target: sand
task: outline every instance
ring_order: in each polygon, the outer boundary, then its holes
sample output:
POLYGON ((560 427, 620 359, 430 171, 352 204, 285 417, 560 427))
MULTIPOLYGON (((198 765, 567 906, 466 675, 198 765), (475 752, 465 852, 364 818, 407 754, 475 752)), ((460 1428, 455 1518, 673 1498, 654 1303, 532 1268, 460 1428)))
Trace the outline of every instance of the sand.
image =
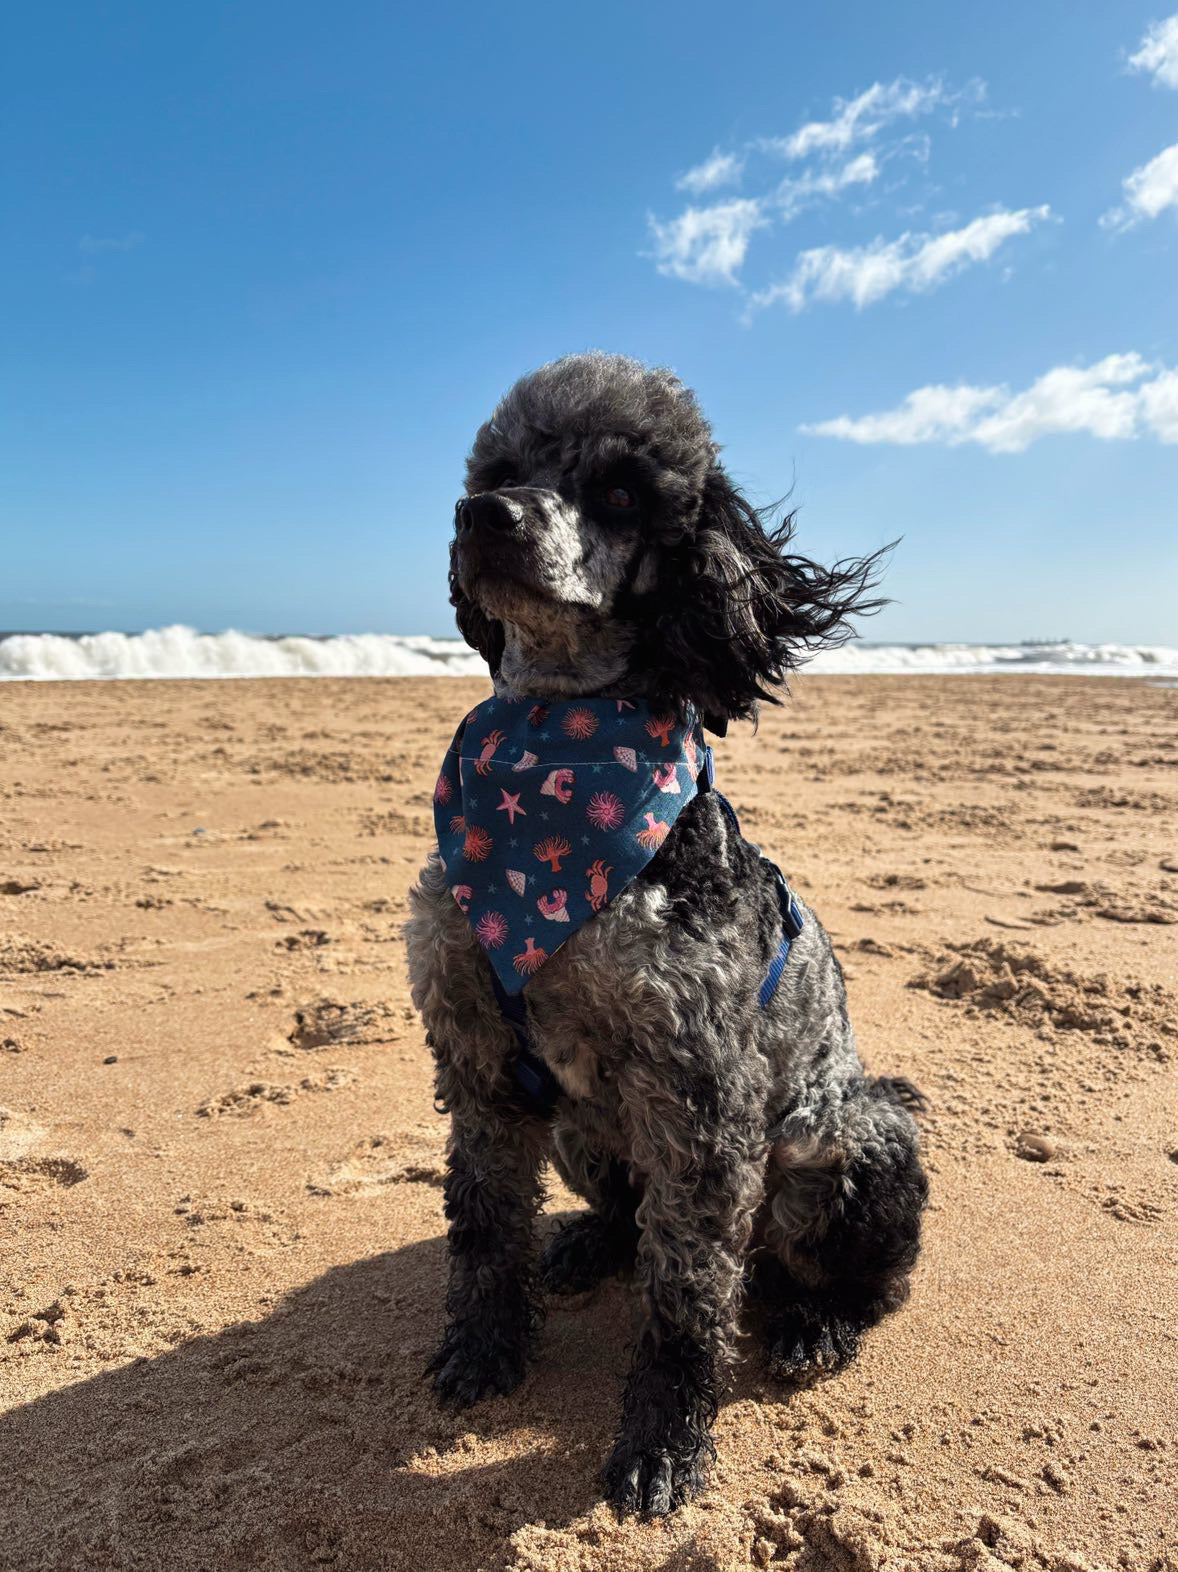
MULTIPOLYGON (((453 679, 3 685, 0 698, 0 1566, 16 1569, 660 1569, 792 1568, 799 1572, 1138 1569, 1178 1566, 1178 1317, 1175 1310, 1178 1177, 1178 692, 1127 680, 817 677, 797 682, 793 702, 719 745, 719 774, 752 836, 776 857, 836 936, 864 1057, 876 1072, 912 1075, 933 1101, 924 1124, 933 1200, 911 1304, 872 1335, 852 1370, 798 1397, 767 1385, 751 1339, 718 1422, 719 1461, 705 1496, 666 1522, 621 1524, 596 1500, 632 1336, 632 1293, 621 1283, 550 1310, 541 1353, 520 1392, 456 1417, 438 1411, 420 1372, 439 1331, 445 1264, 440 1184, 446 1123, 432 1111, 430 1060, 407 991, 401 930, 408 886, 431 838, 430 786, 453 724, 487 686, 453 679)), ((553 1182, 543 1227, 577 1202, 553 1182)))

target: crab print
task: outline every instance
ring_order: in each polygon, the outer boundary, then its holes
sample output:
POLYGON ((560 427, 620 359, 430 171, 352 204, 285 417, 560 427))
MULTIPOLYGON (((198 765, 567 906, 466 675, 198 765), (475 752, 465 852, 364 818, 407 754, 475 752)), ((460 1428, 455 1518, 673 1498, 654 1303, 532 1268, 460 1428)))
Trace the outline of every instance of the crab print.
POLYGON ((498 730, 493 730, 488 736, 483 739, 481 751, 475 766, 476 770, 480 775, 485 776, 489 774, 491 769, 491 762, 497 749, 505 739, 505 734, 498 730))
POLYGON ((586 892, 586 899, 594 912, 600 912, 608 897, 608 879, 613 870, 612 866, 605 866, 603 859, 597 859, 586 871, 586 875, 589 880, 589 886, 586 892))

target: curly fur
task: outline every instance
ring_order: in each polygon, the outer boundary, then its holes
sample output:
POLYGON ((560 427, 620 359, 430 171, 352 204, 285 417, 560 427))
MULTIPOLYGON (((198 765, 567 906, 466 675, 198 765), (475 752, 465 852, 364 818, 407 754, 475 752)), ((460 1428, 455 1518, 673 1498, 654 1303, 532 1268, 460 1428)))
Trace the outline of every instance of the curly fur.
MULTIPOLYGON (((645 871, 553 956, 526 988, 530 1040, 566 1091, 550 1123, 532 1116, 517 1101, 509 1071, 515 1043, 494 1002, 486 958, 451 897, 436 853, 414 889, 407 933, 413 993, 437 1060, 437 1094, 453 1119, 445 1197, 452 1257, 446 1333, 431 1366, 441 1396, 459 1405, 518 1383, 538 1330, 543 1293, 578 1292, 619 1271, 632 1274, 645 1311, 605 1480, 606 1495, 623 1511, 668 1512, 700 1487, 714 1449, 711 1436, 746 1276, 760 1296, 770 1369, 793 1384, 831 1373, 855 1353, 863 1331, 905 1299, 927 1192, 911 1110, 921 1097, 907 1080, 867 1079, 858 1060, 838 960, 812 911, 767 1010, 757 993, 780 939, 780 910, 771 869, 734 829, 711 794, 692 800, 645 871), (591 1208, 555 1233, 537 1263, 533 1233, 546 1159, 591 1208)), ((697 401, 673 375, 618 357, 585 355, 554 362, 516 383, 475 438, 451 556, 450 588, 462 634, 487 658, 499 694, 636 696, 706 711, 717 728, 771 700, 805 652, 848 636, 850 616, 879 604, 868 595, 879 557, 822 567, 789 552, 793 519, 772 531, 726 476, 697 401)))

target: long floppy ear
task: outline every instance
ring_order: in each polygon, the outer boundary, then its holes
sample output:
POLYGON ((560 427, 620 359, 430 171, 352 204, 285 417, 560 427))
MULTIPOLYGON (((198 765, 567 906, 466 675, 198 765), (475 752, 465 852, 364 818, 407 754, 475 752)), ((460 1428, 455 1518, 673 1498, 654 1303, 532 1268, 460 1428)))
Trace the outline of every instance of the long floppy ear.
POLYGON ((459 586, 452 546, 449 575, 450 602, 455 608, 458 627, 465 641, 484 657, 493 677, 501 663, 505 645, 505 636, 502 624, 482 611, 459 586))
POLYGON ((854 634, 849 618, 875 612, 887 602, 870 594, 890 545, 863 559, 844 559, 827 568, 786 550, 794 531, 794 514, 787 514, 776 528, 765 529, 774 509, 758 511, 740 493, 718 463, 705 479, 702 507, 696 526, 663 550, 659 573, 657 627, 648 649, 661 693, 670 700, 695 702, 706 714, 724 720, 755 716, 758 701, 781 702, 774 692, 810 653, 843 643, 854 634))

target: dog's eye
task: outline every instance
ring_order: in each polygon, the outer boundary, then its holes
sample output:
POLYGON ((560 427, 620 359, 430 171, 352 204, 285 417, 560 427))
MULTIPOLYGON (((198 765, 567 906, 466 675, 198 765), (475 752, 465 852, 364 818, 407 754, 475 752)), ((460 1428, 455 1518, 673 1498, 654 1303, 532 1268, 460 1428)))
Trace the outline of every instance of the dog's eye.
POLYGON ((509 473, 496 478, 492 489, 497 490, 513 487, 518 484, 517 477, 513 474, 509 473))
POLYGON ((604 494, 604 499, 608 507, 622 510, 631 509, 637 506, 637 498, 632 491, 624 487, 615 485, 607 488, 604 494))

